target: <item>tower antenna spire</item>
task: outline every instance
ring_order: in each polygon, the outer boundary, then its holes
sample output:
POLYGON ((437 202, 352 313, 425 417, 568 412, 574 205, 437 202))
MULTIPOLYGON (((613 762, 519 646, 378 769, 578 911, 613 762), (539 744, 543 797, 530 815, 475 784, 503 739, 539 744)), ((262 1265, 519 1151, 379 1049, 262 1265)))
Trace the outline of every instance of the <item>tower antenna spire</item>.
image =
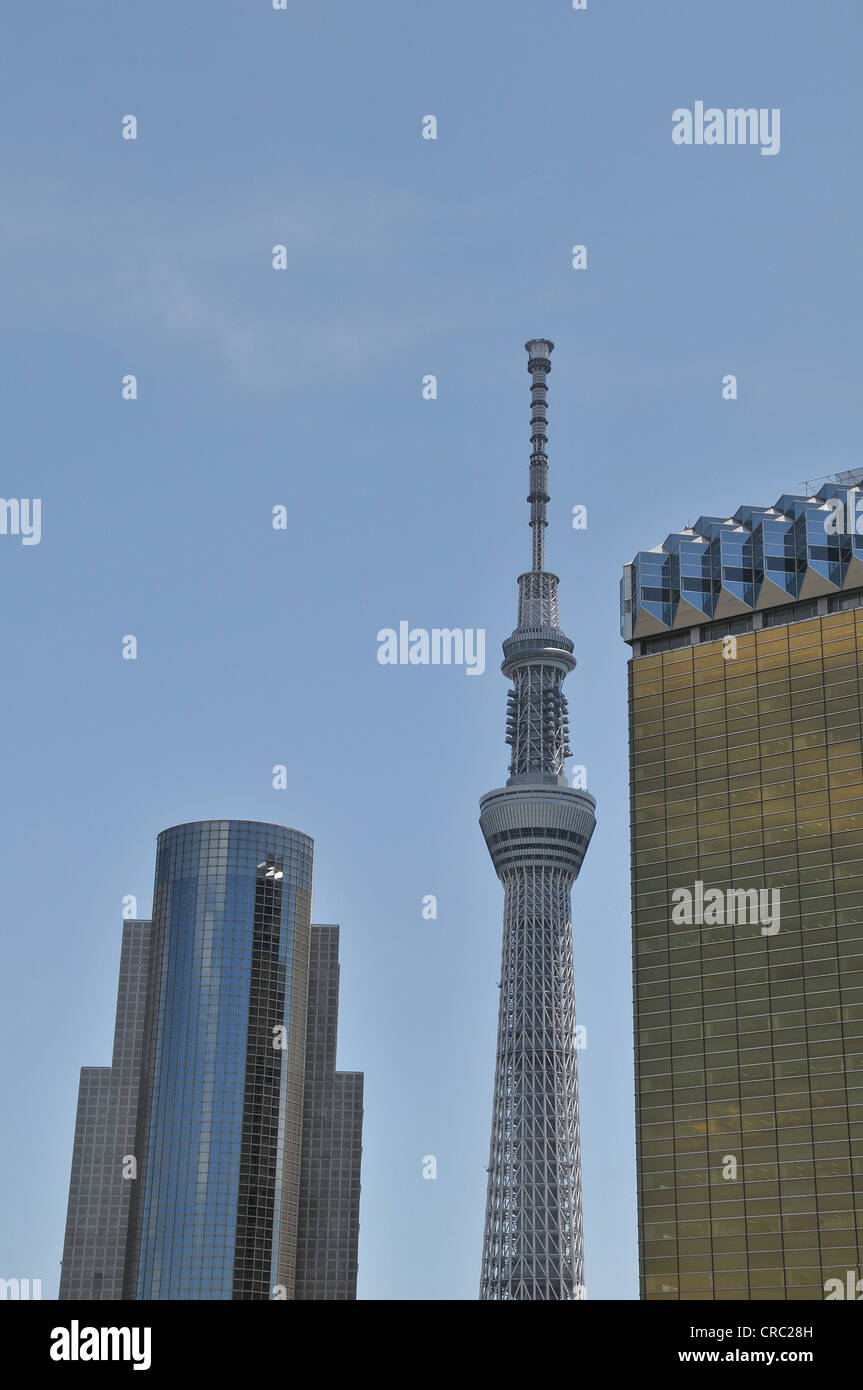
POLYGON ((551 369, 550 355, 555 345, 547 339, 531 339, 524 345, 528 355, 528 371, 531 376, 531 430, 530 491, 527 499, 531 506, 530 524, 532 531, 532 571, 543 572, 545 568, 545 529, 547 525, 548 484, 547 431, 547 375, 551 369))

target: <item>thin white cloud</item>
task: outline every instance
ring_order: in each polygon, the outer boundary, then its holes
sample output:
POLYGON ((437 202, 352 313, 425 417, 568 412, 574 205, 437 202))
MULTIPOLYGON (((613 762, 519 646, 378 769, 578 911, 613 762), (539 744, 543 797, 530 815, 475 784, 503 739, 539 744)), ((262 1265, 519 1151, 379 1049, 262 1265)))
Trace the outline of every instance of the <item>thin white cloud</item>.
POLYGON ((395 354, 435 329, 426 316, 407 315, 391 270, 415 235, 423 211, 412 198, 354 186, 327 187, 289 199, 253 192, 198 189, 183 202, 106 204, 103 191, 90 200, 70 184, 35 178, 5 202, 0 218, 0 237, 7 322, 140 347, 143 352, 192 349, 217 362, 225 377, 248 390, 273 390, 296 379, 303 367, 341 373, 367 368, 381 349, 395 354), (272 270, 272 246, 287 247, 288 269, 272 270))

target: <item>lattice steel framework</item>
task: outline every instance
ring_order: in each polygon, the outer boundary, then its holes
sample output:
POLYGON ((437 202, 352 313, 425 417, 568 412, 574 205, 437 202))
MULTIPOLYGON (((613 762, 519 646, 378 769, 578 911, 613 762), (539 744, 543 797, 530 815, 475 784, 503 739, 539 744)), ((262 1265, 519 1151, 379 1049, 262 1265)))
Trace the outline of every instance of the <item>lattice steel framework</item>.
POLYGON ((595 826, 595 801, 589 793, 568 787, 564 767, 570 753, 564 678, 574 667, 573 644, 558 626, 557 577, 545 571, 544 534, 547 523, 546 384, 553 344, 545 339, 527 342, 532 389, 530 488, 533 569, 519 578, 518 626, 504 644, 503 672, 514 684, 508 698, 507 739, 512 751, 507 785, 482 797, 480 824, 505 894, 500 1002, 483 1261, 480 1298, 488 1300, 570 1300, 584 1298, 580 1147, 572 931, 569 897, 595 826))

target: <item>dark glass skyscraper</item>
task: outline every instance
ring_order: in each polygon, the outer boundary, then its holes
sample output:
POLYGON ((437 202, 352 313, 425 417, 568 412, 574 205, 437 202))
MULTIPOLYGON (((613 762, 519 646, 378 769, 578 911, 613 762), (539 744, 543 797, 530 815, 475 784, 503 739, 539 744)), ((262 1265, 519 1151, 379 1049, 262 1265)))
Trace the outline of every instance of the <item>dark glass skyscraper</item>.
POLYGON ((126 920, 123 925, 112 1066, 81 1068, 59 1298, 115 1301, 122 1298, 130 1202, 134 1184, 126 1175, 137 1152, 136 1141, 137 1108, 146 1006, 151 922, 126 920))
POLYGON ((95 1298, 252 1300, 355 1297, 363 1077, 335 1073, 335 1020, 338 992, 338 928, 311 926, 312 841, 300 832, 260 823, 221 821, 176 826, 158 837, 152 923, 125 924, 114 1066, 82 1072, 60 1298, 95 1298), (322 1208, 306 1195, 320 1183, 320 1156, 332 1164, 333 1199, 322 1208), (327 1099, 339 1096, 339 1125, 327 1099))
POLYGON ((557 576, 546 572, 544 534, 547 523, 546 384, 553 344, 545 339, 526 343, 532 387, 530 486, 532 569, 519 577, 518 625, 503 645, 502 673, 514 683, 508 699, 507 739, 512 751, 507 784, 482 798, 480 824, 505 896, 499 1013, 486 1216, 480 1298, 490 1300, 572 1300, 584 1297, 581 1179, 572 927, 569 898, 595 826, 594 797, 567 784, 564 759, 570 755, 564 679, 575 666, 572 642, 558 626, 557 576))
POLYGON ((633 648, 629 671, 633 920, 639 1237, 642 1297, 653 1300, 820 1299, 839 1296, 863 1274, 863 539, 857 530, 860 474, 826 484, 814 496, 785 494, 771 508, 743 506, 730 518, 706 516, 637 557, 625 574, 622 593, 623 635, 633 648))
POLYGON ((308 1008, 297 1255, 296 1298, 306 1300, 355 1297, 357 1270, 357 1214, 359 1201, 362 1134, 363 1074, 335 1071, 339 992, 338 925, 313 926, 309 970, 308 1008))

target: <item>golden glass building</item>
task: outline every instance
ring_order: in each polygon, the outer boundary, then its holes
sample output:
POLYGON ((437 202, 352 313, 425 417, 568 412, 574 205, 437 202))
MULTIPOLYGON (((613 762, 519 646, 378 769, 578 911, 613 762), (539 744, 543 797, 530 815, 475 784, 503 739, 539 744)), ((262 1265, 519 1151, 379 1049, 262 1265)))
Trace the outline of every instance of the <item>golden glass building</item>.
POLYGON ((742 508, 731 518, 704 517, 626 567, 622 589, 623 636, 633 647, 629 673, 634 999, 641 1296, 650 1301, 863 1298, 863 1152, 863 538, 855 485, 863 475, 842 475, 813 496, 782 496, 773 508, 742 508))

